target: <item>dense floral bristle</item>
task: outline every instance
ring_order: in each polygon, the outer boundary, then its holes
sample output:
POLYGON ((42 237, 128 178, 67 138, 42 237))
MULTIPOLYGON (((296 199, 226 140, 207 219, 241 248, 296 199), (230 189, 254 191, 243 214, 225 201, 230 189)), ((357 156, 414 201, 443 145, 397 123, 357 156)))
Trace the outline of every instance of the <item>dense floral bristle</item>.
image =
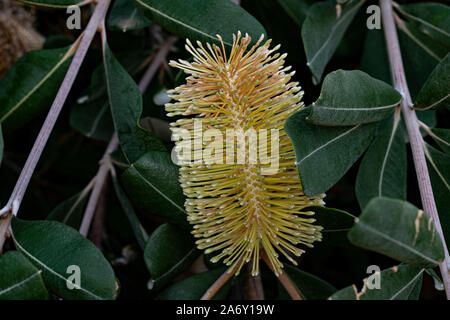
MULTIPOLYGON (((237 273, 245 263, 252 261, 252 275, 258 275, 261 250, 265 252, 276 275, 282 274, 283 265, 279 259, 279 253, 296 265, 294 258, 305 251, 297 247, 298 243, 311 248, 313 242, 321 239, 321 227, 313 225, 315 220, 311 211, 300 211, 305 207, 324 204, 322 195, 315 197, 305 197, 300 183, 292 144, 283 127, 287 118, 302 107, 301 100, 303 93, 297 83, 289 82, 294 72, 288 73, 290 67, 284 67, 285 56, 275 52, 279 46, 270 49, 270 40, 262 44, 263 36, 250 48, 251 38, 246 34, 243 38, 239 32, 233 39, 233 47, 228 55, 220 36, 218 36, 221 46, 206 44, 206 48, 199 41, 196 48, 188 39, 186 48, 193 56, 193 62, 183 61, 171 61, 170 65, 181 69, 188 73, 187 83, 169 92, 170 97, 177 102, 166 104, 168 116, 186 116, 171 124, 174 141, 185 131, 195 137, 195 121, 200 121, 204 130, 216 129, 225 136, 228 129, 241 131, 266 129, 279 131, 276 149, 274 140, 269 140, 264 147, 278 152, 278 169, 269 174, 262 174, 262 169, 271 167, 269 163, 260 161, 256 163, 249 161, 249 155, 245 155, 245 163, 214 162, 215 157, 206 151, 207 145, 203 142, 198 150, 194 145, 192 157, 203 160, 182 164, 180 171, 180 182, 187 199, 185 205, 189 222, 194 225, 193 234, 198 240, 195 244, 207 254, 214 253, 213 262, 221 260, 237 273)), ((238 147, 231 150, 236 159, 238 147)), ((187 142, 177 141, 177 146, 187 142)))

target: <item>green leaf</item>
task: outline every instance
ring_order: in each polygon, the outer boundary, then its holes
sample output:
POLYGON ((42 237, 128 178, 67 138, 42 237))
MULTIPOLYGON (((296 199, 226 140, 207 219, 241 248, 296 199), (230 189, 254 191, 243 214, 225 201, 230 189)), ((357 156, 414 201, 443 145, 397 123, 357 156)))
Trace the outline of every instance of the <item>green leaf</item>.
POLYGON ((129 163, 133 163, 146 153, 153 150, 160 151, 165 151, 166 149, 163 143, 151 132, 140 127, 138 123, 142 112, 142 97, 138 87, 128 73, 120 64, 112 54, 107 44, 105 44, 104 53, 104 62, 108 96, 114 125, 119 138, 120 144, 129 163))
POLYGON ((7 251, 0 259, 0 274, 2 275, 0 278, 0 300, 42 300, 47 299, 48 294, 41 276, 41 270, 36 269, 23 255, 16 251, 7 251))
POLYGON ((125 32, 138 29, 144 28, 150 25, 151 21, 144 16, 135 8, 130 0, 116 0, 113 5, 108 17, 107 21, 107 25, 109 29, 114 30, 119 30, 125 32))
POLYGON ((438 150, 427 144, 425 144, 425 152, 427 159, 427 164, 429 172, 434 196, 440 220, 447 246, 450 246, 450 216, 448 213, 450 206, 450 156, 438 150))
POLYGON ((424 110, 431 109, 435 109, 443 107, 448 107, 450 104, 450 52, 436 67, 428 78, 425 84, 420 91, 415 104, 415 107, 424 110))
POLYGON ((187 231, 179 228, 171 224, 167 223, 158 227, 152 234, 146 245, 144 252, 144 259, 151 276, 151 285, 152 289, 156 289, 165 285, 177 275, 191 265, 200 253, 196 248, 193 236, 187 231))
POLYGON ((279 1, 269 0, 246 0, 241 2, 242 7, 257 19, 267 31, 267 38, 272 40, 273 45, 281 45, 282 51, 288 53, 286 64, 289 64, 301 61, 302 64, 305 59, 305 54, 301 42, 300 27, 296 23, 286 12, 279 1), (291 30, 288 32, 285 30, 291 30))
POLYGON ((398 10, 403 14, 406 19, 405 25, 408 30, 404 30, 416 43, 428 51, 430 55, 433 55, 440 59, 444 57, 450 49, 450 7, 447 5, 436 3, 416 3, 414 4, 408 4, 398 7, 398 10))
POLYGON ((307 58, 307 63, 317 83, 321 80, 323 72, 327 64, 336 50, 348 27, 359 9, 365 1, 364 0, 354 1, 344 6, 339 15, 334 0, 316 3, 312 5, 304 22, 301 32, 307 58))
POLYGON ((301 27, 303 23, 307 16, 308 11, 310 7, 314 2, 313 0, 279 0, 280 5, 283 7, 287 14, 291 17, 293 21, 295 21, 297 25, 301 27))
POLYGON ((350 71, 338 70, 327 75, 324 81, 321 93, 317 101, 313 103, 313 108, 308 120, 317 125, 336 126, 347 126, 365 123, 375 122, 385 118, 394 111, 401 100, 401 95, 392 87, 384 82, 371 77, 365 73, 357 70, 350 71))
POLYGON ((14 217, 12 221, 12 228, 14 240, 17 249, 37 267, 42 270, 42 275, 46 284, 52 292, 64 299, 115 299, 115 280, 114 273, 109 263, 97 248, 74 229, 58 222, 52 221, 24 221, 14 217), (81 273, 80 288, 68 289, 67 282, 73 283, 70 278, 73 272, 68 272, 68 266, 79 266, 81 273))
POLYGON ((56 94, 68 68, 73 54, 69 47, 64 48, 32 51, 27 53, 14 64, 0 81, 0 123, 2 123, 5 130, 13 130, 23 125, 42 111, 49 108, 56 94))
POLYGON ((26 3, 24 4, 34 5, 42 7, 57 8, 66 8, 70 6, 79 4, 83 2, 85 0, 18 0, 21 2, 26 3))
POLYGON ((258 21, 239 6, 228 0, 192 0, 188 1, 182 0, 167 0, 163 1, 153 0, 132 0, 135 5, 147 18, 171 32, 183 38, 219 44, 216 34, 222 35, 224 43, 227 47, 232 47, 232 35, 238 32, 247 33, 255 40, 265 33, 264 29, 258 21))
POLYGON ((116 176, 113 174, 112 179, 115 191, 123 210, 125 213, 129 221, 134 234, 137 241, 141 248, 144 249, 146 245, 148 239, 148 235, 135 213, 132 205, 119 183, 116 176))
MULTIPOLYGON (((327 282, 311 274, 301 270, 293 266, 285 264, 284 270, 289 277, 293 282, 302 298, 306 300, 323 300, 327 298, 332 294, 338 290, 327 282)), ((280 294, 278 298, 281 299, 286 300, 290 299, 288 294, 283 287, 279 283, 279 288, 280 294)))
POLYGON ((406 21, 400 21, 399 34, 399 38, 408 85, 414 102, 418 94, 436 65, 445 57, 450 50, 450 7, 445 5, 434 3, 416 3, 399 7, 402 13, 407 12, 406 21))
POLYGON ((310 112, 310 108, 306 108, 293 115, 286 122, 285 129, 292 141, 295 152, 301 180, 305 194, 309 196, 320 194, 326 191, 339 180, 352 165, 357 160, 367 147, 375 134, 376 123, 346 127, 336 127, 316 126, 311 124, 305 119, 310 112))
POLYGON ((380 274, 380 289, 375 288, 371 289, 367 286, 371 283, 367 278, 363 280, 365 288, 358 292, 358 291, 355 285, 347 287, 333 294, 329 299, 332 300, 418 300, 422 283, 423 273, 425 269, 421 268, 417 268, 407 265, 400 265, 395 267, 383 270, 380 274))
POLYGON ((406 200, 407 172, 407 159, 406 148, 403 125, 401 121, 400 113, 397 113, 381 125, 379 133, 370 146, 363 158, 357 174, 355 191, 359 204, 362 210, 372 198, 384 196, 406 200))
POLYGON ((435 129, 431 129, 431 130, 434 135, 435 136, 432 136, 435 141, 439 146, 446 154, 450 155, 450 129, 445 129, 433 128, 435 129))
POLYGON ((92 75, 89 91, 84 93, 71 108, 70 117, 70 125, 87 137, 105 141, 109 141, 114 131, 114 125, 112 119, 106 92, 104 67, 102 65, 95 69, 92 75))
POLYGON ((348 245, 347 232, 350 230, 354 223, 355 216, 345 211, 337 209, 320 206, 313 206, 302 209, 302 211, 310 211, 314 212, 313 218, 317 221, 314 223, 323 227, 321 244, 325 246, 331 245, 334 246, 338 244, 348 245))
POLYGON ((82 192, 80 192, 63 202, 59 205, 47 216, 46 220, 58 221, 71 227, 77 230, 81 225, 82 220, 84 212, 88 199, 87 194, 82 195, 82 192))
MULTIPOLYGON (((197 274, 174 284, 163 291, 155 298, 158 300, 199 300, 207 290, 227 269, 223 267, 197 274)), ((213 300, 222 300, 226 298, 231 287, 231 279, 226 282, 224 286, 214 295, 213 300)))
POLYGON ((0 124, 0 166, 3 158, 4 141, 3 140, 2 128, 0 124))
POLYGON ((149 152, 143 156, 122 174, 122 179, 125 189, 133 201, 141 208, 157 214, 184 228, 188 227, 187 219, 187 215, 184 209, 184 204, 185 198, 178 181, 178 167, 172 161, 169 153, 165 152, 149 152))
POLYGON ((435 267, 444 257, 443 247, 432 220, 428 215, 408 202, 382 197, 372 199, 367 205, 359 218, 355 220, 355 225, 348 234, 349 239, 354 245, 386 255, 392 258, 414 266, 424 268, 435 267))

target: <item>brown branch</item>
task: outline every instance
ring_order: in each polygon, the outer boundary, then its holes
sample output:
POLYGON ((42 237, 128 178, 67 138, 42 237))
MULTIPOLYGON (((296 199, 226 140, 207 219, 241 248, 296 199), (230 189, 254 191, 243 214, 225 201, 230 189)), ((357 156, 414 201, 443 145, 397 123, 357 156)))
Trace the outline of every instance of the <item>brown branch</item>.
MULTIPOLYGON (((284 272, 278 276, 277 275, 278 279, 290 296, 293 300, 303 300, 303 299, 299 293, 297 288, 296 286, 285 272, 284 272)), ((261 251, 261 256, 264 261, 269 268, 275 273, 273 269, 272 265, 267 255, 264 251, 261 251)))
POLYGON ((251 263, 247 263, 247 272, 245 282, 244 298, 248 300, 264 300, 264 293, 261 276, 259 273, 256 277, 252 275, 252 270, 253 268, 251 263))
POLYGON ((240 264, 238 262, 235 267, 231 270, 228 270, 223 273, 213 284, 205 293, 201 298, 201 300, 211 300, 215 295, 225 284, 230 278, 232 278, 238 268, 240 264))
POLYGON ((413 106, 412 100, 409 91, 405 74, 397 32, 394 20, 394 14, 391 0, 380 0, 383 25, 391 71, 392 78, 395 88, 402 94, 403 98, 401 102, 401 106, 409 137, 421 198, 424 211, 430 215, 434 219, 435 226, 444 247, 445 259, 439 264, 442 275, 447 297, 450 300, 450 259, 435 202, 423 147, 423 139, 420 133, 419 122, 413 106))

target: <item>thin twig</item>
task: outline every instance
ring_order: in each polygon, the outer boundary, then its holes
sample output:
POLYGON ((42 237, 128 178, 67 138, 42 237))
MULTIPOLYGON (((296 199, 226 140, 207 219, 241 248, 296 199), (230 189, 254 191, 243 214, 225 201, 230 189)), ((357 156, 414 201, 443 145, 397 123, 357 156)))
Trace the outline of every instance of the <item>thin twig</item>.
POLYGON ((397 32, 394 21, 394 14, 391 0, 380 0, 384 31, 393 82, 396 89, 402 94, 403 98, 401 102, 401 106, 409 137, 422 202, 424 210, 433 218, 436 229, 441 239, 444 249, 445 256, 444 261, 439 264, 442 275, 447 297, 450 300, 450 259, 435 202, 425 156, 423 146, 423 140, 419 128, 419 122, 413 106, 406 79, 397 32))
MULTIPOLYGON (((46 119, 29 155, 24 167, 9 200, 5 208, 1 210, 1 214, 13 210, 13 203, 16 203, 15 207, 18 210, 30 180, 51 132, 67 97, 77 75, 89 47, 100 23, 104 17, 109 6, 110 0, 100 0, 81 38, 81 41, 73 46, 71 50, 76 50, 74 57, 52 105, 46 119)), ((11 213, 17 215, 17 211, 11 213)))
MULTIPOLYGON (((110 155, 113 152, 119 147, 119 140, 116 132, 114 134, 100 162, 100 166, 95 179, 95 184, 85 211, 80 229, 80 233, 85 236, 88 234, 92 220, 93 219, 101 192, 105 185, 109 173, 113 165, 110 155)), ((176 37, 171 36, 162 46, 149 66, 138 85, 140 92, 144 93, 154 76, 160 65, 164 62, 169 51, 177 39, 176 37)), ((104 26, 102 26, 102 41, 104 45, 106 42, 106 36, 104 26)))
POLYGON ((208 288, 204 295, 201 298, 201 300, 211 300, 215 295, 225 284, 230 278, 232 278, 239 266, 239 262, 232 270, 228 270, 223 273, 213 284, 210 288, 208 288))
MULTIPOLYGON (((303 300, 303 299, 299 293, 297 288, 296 286, 285 272, 282 272, 282 274, 278 275, 278 279, 292 299, 295 300, 303 300)), ((269 268, 274 272, 272 265, 266 253, 263 251, 262 253, 261 251, 261 256, 264 261, 269 268)))

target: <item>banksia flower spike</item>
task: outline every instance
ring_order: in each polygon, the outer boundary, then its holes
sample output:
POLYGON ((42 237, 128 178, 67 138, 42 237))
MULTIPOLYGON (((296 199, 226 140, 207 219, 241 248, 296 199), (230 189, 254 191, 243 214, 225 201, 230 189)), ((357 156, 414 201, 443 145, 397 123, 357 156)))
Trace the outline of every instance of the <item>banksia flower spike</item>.
POLYGON ((291 67, 284 67, 285 54, 275 53, 279 46, 270 49, 270 40, 262 44, 263 36, 250 48, 251 39, 247 34, 243 38, 239 32, 233 39, 232 51, 227 55, 223 40, 218 36, 221 46, 206 44, 206 49, 199 41, 196 48, 188 39, 186 48, 193 56, 193 62, 183 61, 171 61, 170 65, 182 69, 188 74, 187 83, 169 91, 169 96, 177 102, 166 104, 167 116, 182 116, 171 127, 178 152, 180 168, 180 182, 187 199, 185 205, 189 222, 194 225, 193 234, 198 239, 195 244, 207 254, 214 253, 213 262, 221 260, 238 274, 244 263, 252 261, 252 275, 258 275, 261 252, 265 252, 276 275, 281 275, 283 266, 279 258, 280 254, 296 265, 293 256, 299 256, 305 251, 296 245, 311 247, 313 242, 321 239, 321 227, 313 225, 315 221, 312 211, 302 212, 303 208, 314 205, 323 205, 323 195, 309 198, 303 194, 295 161, 295 156, 292 144, 284 129, 286 119, 302 107, 301 100, 303 93, 297 83, 289 82, 294 72, 288 73, 291 67), (242 146, 248 139, 251 147, 257 145, 247 133, 251 130, 271 132, 271 139, 259 139, 259 160, 255 161, 254 155, 241 156, 242 146), (209 144, 196 142, 203 132, 196 130, 200 123, 203 130, 214 131, 215 140, 209 144), (227 136, 231 129, 235 131, 238 144, 224 147, 219 135, 227 136), (180 156, 180 149, 192 147, 193 161, 186 161, 186 155, 180 156), (271 150, 271 155, 265 158, 260 155, 263 149, 271 150), (221 158, 226 149, 226 161, 221 158), (194 138, 185 142, 187 135, 194 138), (213 156, 211 144, 216 152, 213 156))

